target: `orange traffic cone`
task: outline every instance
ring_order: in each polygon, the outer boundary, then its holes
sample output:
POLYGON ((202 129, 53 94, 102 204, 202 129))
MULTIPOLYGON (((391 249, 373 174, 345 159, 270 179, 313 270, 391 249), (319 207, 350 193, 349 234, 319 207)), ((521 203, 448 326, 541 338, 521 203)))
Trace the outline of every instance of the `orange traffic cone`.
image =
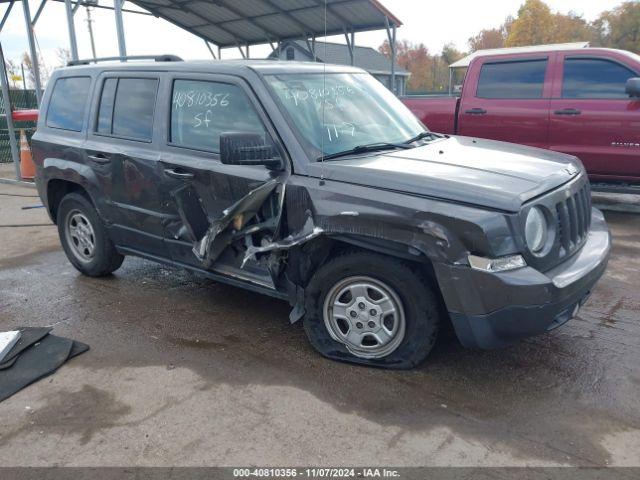
POLYGON ((35 165, 33 161, 31 152, 30 147, 27 140, 26 134, 24 129, 20 129, 20 167, 21 177, 24 179, 33 179, 35 176, 35 165))

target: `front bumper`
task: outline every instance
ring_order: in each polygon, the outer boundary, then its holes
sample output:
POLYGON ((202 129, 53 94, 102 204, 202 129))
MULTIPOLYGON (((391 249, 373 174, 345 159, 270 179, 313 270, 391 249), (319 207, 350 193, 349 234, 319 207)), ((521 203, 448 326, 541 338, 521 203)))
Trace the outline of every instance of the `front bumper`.
POLYGON ((492 273, 474 270, 467 266, 439 264, 435 268, 441 290, 457 335, 463 345, 469 347, 494 348, 508 345, 522 338, 540 334, 558 327, 574 317, 577 310, 586 300, 592 289, 606 269, 610 252, 610 236, 603 214, 593 208, 591 228, 588 238, 583 247, 569 259, 549 271, 542 273, 530 267, 506 272, 492 273))

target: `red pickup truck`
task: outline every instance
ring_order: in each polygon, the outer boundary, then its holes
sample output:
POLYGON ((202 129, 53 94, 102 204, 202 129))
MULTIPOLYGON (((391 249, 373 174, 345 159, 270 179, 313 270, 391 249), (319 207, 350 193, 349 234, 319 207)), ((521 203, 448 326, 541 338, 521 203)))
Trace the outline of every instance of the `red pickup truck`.
POLYGON ((544 148, 575 155, 583 161, 592 181, 640 184, 640 56, 626 51, 597 48, 554 49, 541 47, 529 49, 479 52, 470 62, 459 97, 404 97, 403 101, 432 131, 451 134, 492 139, 544 148))

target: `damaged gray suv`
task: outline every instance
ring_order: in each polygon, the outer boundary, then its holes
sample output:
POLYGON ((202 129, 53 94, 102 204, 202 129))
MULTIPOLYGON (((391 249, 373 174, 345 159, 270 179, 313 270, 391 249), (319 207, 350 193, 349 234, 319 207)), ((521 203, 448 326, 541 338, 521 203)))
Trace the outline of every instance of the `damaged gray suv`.
POLYGON ((611 241, 602 213, 592 208, 587 174, 578 159, 553 152, 480 139, 445 136, 430 132, 382 84, 360 69, 308 63, 254 61, 184 62, 172 56, 154 61, 72 66, 55 72, 47 87, 33 144, 39 194, 54 221, 70 263, 87 276, 105 276, 117 269, 129 254, 199 272, 219 281, 287 300, 292 304, 291 322, 302 321, 309 340, 320 353, 330 358, 383 367, 410 368, 420 363, 433 348, 439 328, 450 322, 463 346, 488 348, 504 346, 524 337, 544 333, 573 318, 606 268, 611 241))

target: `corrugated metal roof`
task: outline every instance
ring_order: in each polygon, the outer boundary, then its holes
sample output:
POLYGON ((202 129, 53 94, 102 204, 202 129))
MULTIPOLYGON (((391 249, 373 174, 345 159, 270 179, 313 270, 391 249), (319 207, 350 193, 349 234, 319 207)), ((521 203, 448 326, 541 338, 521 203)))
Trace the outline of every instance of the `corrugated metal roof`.
POLYGON ((326 0, 326 30, 325 26, 325 0, 131 0, 129 1, 168 21, 220 47, 242 46, 317 36, 343 34, 345 30, 358 32, 384 29, 387 21, 392 25, 399 26, 403 23, 376 0, 326 0))
POLYGON ((473 59, 480 56, 501 55, 520 53, 530 53, 556 51, 580 49, 589 47, 589 42, 577 42, 575 43, 570 43, 517 47, 479 50, 451 64, 449 68, 461 68, 468 67, 473 59))
MULTIPOLYGON (((354 66, 358 67, 373 73, 390 73, 390 59, 374 49, 369 47, 364 47, 356 46, 354 49, 354 66)), ((315 45, 316 58, 322 62, 330 64, 345 65, 350 65, 351 59, 348 46, 344 44, 317 41, 315 45)), ((283 52, 288 45, 292 45, 301 50, 310 57, 313 56, 308 47, 306 42, 301 40, 287 41, 282 46, 283 52)), ((399 75, 409 75, 410 73, 396 64, 396 73, 399 75)), ((277 58, 277 53, 273 52, 268 58, 277 58)))

